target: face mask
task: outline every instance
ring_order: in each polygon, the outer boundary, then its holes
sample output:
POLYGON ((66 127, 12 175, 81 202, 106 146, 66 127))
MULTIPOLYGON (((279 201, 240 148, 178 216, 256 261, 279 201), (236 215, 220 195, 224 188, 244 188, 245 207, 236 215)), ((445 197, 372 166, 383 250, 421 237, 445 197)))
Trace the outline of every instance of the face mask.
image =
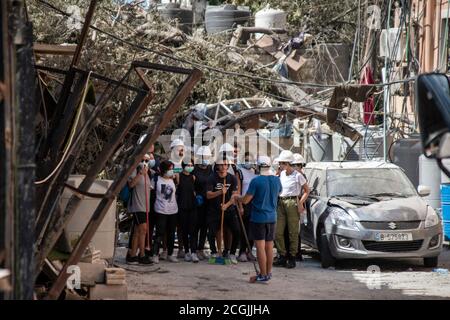
POLYGON ((154 167, 156 162, 155 162, 154 158, 153 160, 150 160, 148 164, 150 168, 153 168, 154 167))
POLYGON ((202 160, 201 164, 205 166, 211 165, 210 164, 210 160, 204 159, 206 160, 202 160))
POLYGON ((172 170, 168 170, 166 174, 167 177, 172 178, 174 175, 174 171, 172 170))
POLYGON ((184 170, 188 173, 193 173, 191 172, 195 169, 192 167, 185 167, 184 170))

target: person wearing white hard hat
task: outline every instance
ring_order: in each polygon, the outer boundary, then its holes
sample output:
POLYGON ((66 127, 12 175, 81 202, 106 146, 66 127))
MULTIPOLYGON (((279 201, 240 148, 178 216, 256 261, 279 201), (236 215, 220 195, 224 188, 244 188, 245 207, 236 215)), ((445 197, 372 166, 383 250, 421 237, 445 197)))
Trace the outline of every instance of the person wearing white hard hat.
MULTIPOLYGON (((256 176, 256 164, 252 156, 249 152, 245 152, 244 158, 244 162, 239 165, 240 172, 242 175, 242 190, 241 195, 245 195, 251 182, 256 176)), ((242 262, 246 262, 249 260, 255 260, 254 256, 252 254, 253 242, 251 241, 249 242, 250 248, 248 247, 247 242, 245 238, 243 230, 241 230, 241 234, 240 247, 238 261, 242 262)), ((248 233, 249 223, 250 221, 251 203, 247 203, 249 204, 243 205, 243 212, 242 219, 246 230, 248 233)))
POLYGON ((277 211, 278 197, 282 190, 282 186, 279 177, 275 176, 271 168, 271 159, 267 156, 259 156, 257 162, 260 175, 254 178, 250 183, 249 187, 244 196, 235 196, 235 200, 244 204, 252 203, 248 237, 255 242, 257 253, 257 258, 260 270, 257 275, 250 278, 250 282, 266 283, 272 278, 273 246, 277 217, 277 211))
MULTIPOLYGON (((298 153, 294 153, 294 160, 292 163, 292 167, 297 171, 303 175, 306 180, 307 180, 306 174, 305 174, 303 169, 306 164, 306 162, 302 155, 298 153)), ((301 225, 302 225, 305 218, 305 212, 303 212, 300 218, 299 233, 298 250, 296 258, 297 261, 303 261, 301 250, 301 225)), ((287 227, 285 230, 285 243, 287 243, 286 249, 289 251, 288 245, 289 243, 289 237, 287 227)))
MULTIPOLYGON (((240 151, 240 147, 236 141, 233 145, 226 143, 222 144, 219 150, 219 157, 226 157, 229 161, 228 169, 228 173, 236 177, 237 183, 237 190, 240 195, 242 191, 243 175, 239 167, 237 167, 238 157, 240 151)), ((233 242, 232 235, 230 231, 226 226, 224 232, 224 241, 225 251, 230 251, 232 242, 233 242)), ((242 216, 244 213, 244 209, 241 204, 238 204, 237 209, 242 216)))
POLYGON ((276 266, 282 266, 293 269, 296 265, 295 259, 298 251, 298 243, 299 225, 300 217, 304 210, 304 204, 309 194, 309 190, 305 177, 291 166, 294 159, 293 153, 288 150, 283 150, 279 155, 278 159, 281 171, 280 176, 280 180, 283 188, 280 197, 278 205, 275 244, 280 258, 273 264, 276 266), (288 230, 289 240, 289 253, 286 249, 286 245, 284 237, 284 232, 287 225, 288 230))
POLYGON ((200 260, 208 259, 209 257, 205 251, 204 251, 207 234, 207 219, 208 201, 206 196, 208 179, 213 173, 211 162, 212 153, 208 146, 200 146, 195 154, 196 158, 193 174, 195 177, 195 186, 197 209, 197 225, 195 233, 198 239, 197 246, 197 255, 200 260))
POLYGON ((182 168, 181 164, 183 160, 185 151, 185 147, 183 141, 180 139, 176 139, 171 142, 170 147, 171 152, 170 159, 173 164, 174 162, 174 173, 180 173, 182 172, 182 168))
POLYGON ((306 180, 306 176, 303 170, 306 164, 306 162, 302 155, 298 153, 294 153, 294 160, 292 163, 293 168, 302 174, 305 178, 306 180))
POLYGON ((231 161, 226 157, 221 158, 216 161, 214 172, 209 178, 207 186, 207 199, 209 200, 208 211, 208 221, 209 233, 208 238, 211 250, 212 257, 215 258, 221 255, 225 258, 230 259, 233 264, 238 264, 237 259, 235 254, 237 249, 240 237, 240 225, 238 220, 236 208, 232 195, 238 194, 236 177, 228 172, 228 166, 231 161), (222 241, 220 237, 222 212, 222 208, 224 212, 223 221, 223 228, 227 227, 232 235, 232 239, 230 249, 226 248, 222 253, 217 251, 215 241, 216 239, 220 249, 222 241))

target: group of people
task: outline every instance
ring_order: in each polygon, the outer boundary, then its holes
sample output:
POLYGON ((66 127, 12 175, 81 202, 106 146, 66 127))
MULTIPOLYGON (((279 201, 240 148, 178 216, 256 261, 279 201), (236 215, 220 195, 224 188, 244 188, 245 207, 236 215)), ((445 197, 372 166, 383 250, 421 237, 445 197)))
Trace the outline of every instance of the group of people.
POLYGON ((245 153, 243 161, 238 161, 239 145, 226 143, 219 148, 219 156, 212 161, 212 153, 208 146, 202 146, 197 149, 193 159, 185 156, 185 148, 183 142, 177 139, 171 143, 171 160, 156 161, 152 147, 130 177, 127 186, 130 190, 131 196, 127 204, 128 212, 134 217, 126 261, 130 264, 146 264, 159 263, 159 259, 177 263, 180 259, 195 263, 202 260, 221 256, 230 260, 234 264, 258 259, 260 271, 255 280, 259 282, 270 281, 272 264, 276 266, 295 267, 297 258, 301 258, 300 243, 300 218, 305 212, 305 204, 309 191, 305 176, 302 170, 305 163, 301 155, 285 150, 273 161, 267 156, 262 155, 255 158, 249 153, 245 153), (278 253, 277 259, 273 262, 273 246, 274 242, 278 253), (175 235, 178 240, 178 254, 174 254, 175 235), (208 240, 210 252, 205 251, 206 240, 208 240), (256 247, 256 258, 252 253, 252 246, 256 247))

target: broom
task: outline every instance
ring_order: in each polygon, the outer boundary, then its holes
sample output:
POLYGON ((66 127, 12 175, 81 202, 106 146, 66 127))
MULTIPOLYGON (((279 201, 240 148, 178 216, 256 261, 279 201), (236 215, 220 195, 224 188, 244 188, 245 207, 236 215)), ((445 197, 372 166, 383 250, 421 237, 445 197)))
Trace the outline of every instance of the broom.
MULTIPOLYGON (((211 264, 218 264, 222 265, 226 264, 226 260, 230 260, 229 259, 225 259, 223 258, 225 257, 221 256, 222 248, 223 230, 224 214, 225 194, 226 193, 222 192, 222 196, 221 217, 221 225, 219 239, 217 239, 217 245, 219 256, 214 258, 215 257, 211 257, 208 262, 211 264)), ((226 188, 226 178, 225 176, 222 188, 226 188)))
MULTIPOLYGON (((244 234, 244 237, 246 241, 247 246, 251 251, 251 248, 247 233, 245 227, 241 214, 238 211, 237 213, 241 226, 241 228, 244 234)), ((256 276, 251 276, 249 280, 250 283, 252 283, 256 282, 256 279, 259 274, 260 273, 255 260, 252 260, 253 265, 256 273, 256 276)))

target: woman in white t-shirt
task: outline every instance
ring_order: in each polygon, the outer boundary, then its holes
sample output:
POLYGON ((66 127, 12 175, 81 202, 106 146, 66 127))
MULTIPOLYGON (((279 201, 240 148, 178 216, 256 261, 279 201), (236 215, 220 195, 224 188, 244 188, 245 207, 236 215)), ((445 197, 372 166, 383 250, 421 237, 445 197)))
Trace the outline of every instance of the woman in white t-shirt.
POLYGON ((159 249, 165 236, 167 240, 168 260, 171 262, 178 262, 178 260, 173 254, 174 249, 175 231, 178 219, 178 207, 176 197, 176 187, 174 181, 173 163, 167 160, 160 163, 160 175, 156 180, 155 184, 156 198, 154 206, 156 217, 156 240, 154 243, 154 250, 153 263, 159 263, 159 249))
POLYGON ((275 243, 280 258, 273 264, 276 266, 284 266, 288 268, 294 268, 296 265, 295 258, 298 252, 299 230, 299 225, 300 217, 305 209, 304 204, 309 194, 309 190, 305 177, 291 166, 294 160, 293 153, 287 150, 283 150, 278 158, 279 164, 281 169, 280 178, 282 186, 282 192, 279 197, 277 214, 276 237, 275 243), (286 225, 288 229, 289 243, 289 253, 287 250, 284 235, 286 225))

